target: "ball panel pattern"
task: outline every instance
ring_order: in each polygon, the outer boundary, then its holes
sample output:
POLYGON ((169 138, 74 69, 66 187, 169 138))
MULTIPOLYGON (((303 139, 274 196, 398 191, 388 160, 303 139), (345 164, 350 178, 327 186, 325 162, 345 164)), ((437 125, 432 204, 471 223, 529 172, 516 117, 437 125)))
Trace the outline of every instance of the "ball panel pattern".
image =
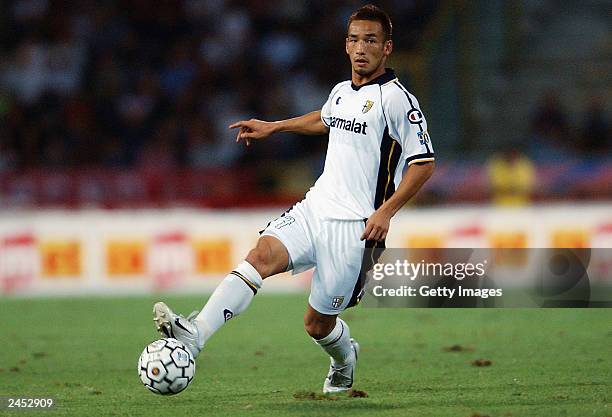
POLYGON ((183 343, 175 339, 169 338, 165 338, 153 342, 144 349, 138 361, 138 370, 141 381, 151 392, 162 395, 171 395, 176 394, 184 390, 192 382, 195 372, 195 362, 191 354, 183 343))

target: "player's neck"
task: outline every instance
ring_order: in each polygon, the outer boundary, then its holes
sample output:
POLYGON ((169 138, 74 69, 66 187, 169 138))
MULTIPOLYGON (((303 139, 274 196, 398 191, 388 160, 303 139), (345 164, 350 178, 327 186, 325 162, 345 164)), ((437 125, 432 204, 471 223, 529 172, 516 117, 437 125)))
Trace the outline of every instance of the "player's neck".
POLYGON ((384 74, 385 74, 386 70, 384 65, 383 65, 372 73, 366 76, 359 75, 354 71, 352 71, 352 83, 356 86, 360 86, 369 82, 379 77, 384 74))

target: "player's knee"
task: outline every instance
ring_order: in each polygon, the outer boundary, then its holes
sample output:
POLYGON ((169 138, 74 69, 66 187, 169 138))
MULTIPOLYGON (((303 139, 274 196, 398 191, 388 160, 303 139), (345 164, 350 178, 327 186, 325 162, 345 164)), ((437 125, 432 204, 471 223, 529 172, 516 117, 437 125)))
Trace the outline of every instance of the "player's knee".
POLYGON ((271 258, 269 254, 264 250, 258 247, 256 247, 249 252, 246 259, 258 272, 264 278, 270 275, 271 265, 271 258))
POLYGON ((318 340, 322 339, 329 335, 333 329, 335 325, 335 316, 333 320, 325 319, 327 320, 322 320, 319 318, 308 315, 304 316, 304 326, 306 331, 313 339, 318 340))

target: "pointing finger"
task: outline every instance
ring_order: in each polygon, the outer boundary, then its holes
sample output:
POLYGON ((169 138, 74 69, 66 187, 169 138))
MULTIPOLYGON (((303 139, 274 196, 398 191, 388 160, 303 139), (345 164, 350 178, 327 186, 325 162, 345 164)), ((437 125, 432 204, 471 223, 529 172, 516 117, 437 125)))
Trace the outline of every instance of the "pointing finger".
POLYGON ((244 126, 244 121, 239 121, 234 123, 230 125, 229 124, 229 129, 240 128, 244 126))

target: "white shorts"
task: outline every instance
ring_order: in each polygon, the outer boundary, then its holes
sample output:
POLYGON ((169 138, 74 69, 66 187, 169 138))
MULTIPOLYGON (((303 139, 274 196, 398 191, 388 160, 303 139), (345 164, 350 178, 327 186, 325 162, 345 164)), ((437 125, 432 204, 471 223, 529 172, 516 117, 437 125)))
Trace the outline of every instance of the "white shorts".
POLYGON ((261 232, 262 236, 272 236, 280 240, 287 249, 290 257, 290 269, 295 274, 316 267, 312 278, 309 304, 321 314, 335 315, 347 308, 357 304, 362 296, 365 276, 362 272, 364 252, 364 248, 373 246, 374 242, 359 240, 365 228, 365 220, 343 220, 325 219, 318 217, 309 200, 305 199, 298 203, 280 217, 274 220, 261 232))

